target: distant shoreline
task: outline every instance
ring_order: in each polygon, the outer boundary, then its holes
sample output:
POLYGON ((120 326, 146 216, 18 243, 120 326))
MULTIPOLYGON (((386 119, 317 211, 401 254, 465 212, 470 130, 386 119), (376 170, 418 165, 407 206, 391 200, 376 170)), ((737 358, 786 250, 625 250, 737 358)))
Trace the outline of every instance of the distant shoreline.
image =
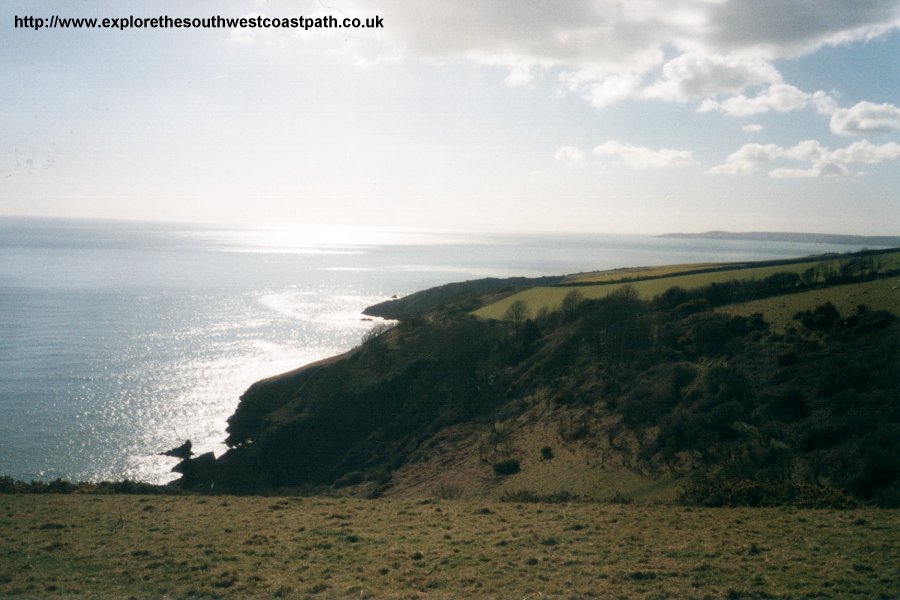
POLYGON ((657 236, 663 238, 734 240, 777 242, 827 243, 851 245, 866 245, 891 247, 900 246, 900 236, 872 236, 837 234, 786 232, 743 232, 710 231, 699 233, 668 233, 657 236))

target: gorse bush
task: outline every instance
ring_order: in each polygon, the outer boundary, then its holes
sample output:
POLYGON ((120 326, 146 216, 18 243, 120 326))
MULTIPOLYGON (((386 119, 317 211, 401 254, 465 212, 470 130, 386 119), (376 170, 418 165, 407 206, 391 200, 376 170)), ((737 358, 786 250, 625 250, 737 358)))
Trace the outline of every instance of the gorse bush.
POLYGON ((500 502, 537 503, 558 504, 576 501, 578 496, 564 490, 559 492, 548 494, 539 494, 530 490, 523 489, 514 491, 507 491, 502 494, 500 498, 500 502))
POLYGON ((519 460, 513 459, 507 459, 493 464, 492 467, 494 473, 499 476, 506 476, 515 474, 521 471, 519 460))
POLYGON ((704 473, 693 477, 683 486, 680 496, 681 502, 713 507, 732 507, 743 506, 760 507, 790 505, 807 508, 828 508, 847 509, 856 507, 858 501, 841 489, 795 482, 770 482, 757 480, 739 479, 735 480, 704 473))

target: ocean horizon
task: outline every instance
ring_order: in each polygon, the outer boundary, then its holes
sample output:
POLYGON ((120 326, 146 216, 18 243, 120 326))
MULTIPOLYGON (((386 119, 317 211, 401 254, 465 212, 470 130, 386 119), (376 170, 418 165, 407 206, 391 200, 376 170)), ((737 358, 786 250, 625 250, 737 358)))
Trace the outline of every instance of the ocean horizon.
POLYGON ((94 481, 127 479, 162 484, 178 477, 170 471, 176 460, 157 454, 192 439, 195 452, 224 452, 227 422, 242 394, 253 382, 353 348, 375 323, 361 312, 372 304, 445 283, 487 277, 559 275, 614 268, 681 263, 776 259, 855 250, 860 246, 814 243, 663 238, 650 235, 598 234, 488 234, 329 226, 285 226, 261 227, 0 217, 0 411, 0 474, 19 479, 94 481))

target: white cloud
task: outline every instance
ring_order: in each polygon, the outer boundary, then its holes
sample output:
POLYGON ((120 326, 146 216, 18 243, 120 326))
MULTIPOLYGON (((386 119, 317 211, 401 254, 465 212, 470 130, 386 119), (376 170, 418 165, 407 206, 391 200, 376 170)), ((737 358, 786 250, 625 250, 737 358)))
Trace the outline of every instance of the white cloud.
POLYGON ((726 162, 710 169, 710 173, 717 174, 743 174, 755 172, 760 166, 775 160, 783 152, 782 148, 774 144, 765 145, 753 143, 744 145, 737 151, 728 156, 726 162))
POLYGON ((578 148, 573 146, 563 146, 558 148, 554 154, 554 159, 559 162, 569 165, 574 165, 583 162, 585 157, 584 152, 578 148))
POLYGON ((576 72, 562 74, 560 78, 567 86, 569 90, 578 93, 595 108, 603 108, 609 105, 628 99, 634 95, 641 82, 640 76, 632 73, 616 73, 608 74, 576 72))
POLYGON ((792 86, 785 86, 772 61, 808 54, 822 47, 875 38, 900 27, 900 5, 894 0, 754 0, 750 2, 715 0, 569 0, 560 3, 543 0, 433 0, 413 3, 403 0, 348 0, 347 9, 381 14, 388 25, 384 35, 407 55, 436 61, 459 58, 508 69, 507 85, 529 84, 539 72, 558 69, 566 73, 561 78, 567 92, 579 95, 598 109, 629 98, 644 97, 675 101, 731 95, 735 97, 716 104, 706 104, 707 109, 732 114, 757 114, 771 110, 789 111, 812 104, 825 115, 835 111, 827 96, 808 95, 792 86), (753 99, 742 95, 748 87, 771 86, 753 99), (660 78, 646 86, 648 76, 665 62, 660 78))
POLYGON ((601 159, 610 159, 617 160, 626 166, 637 169, 662 168, 692 164, 694 160, 691 151, 685 150, 662 149, 656 150, 644 147, 625 144, 611 140, 593 148, 592 154, 601 159))
POLYGON ((890 160, 900 160, 900 144, 891 142, 879 145, 875 145, 865 140, 856 142, 842 149, 835 150, 833 156, 836 161, 852 163, 874 164, 890 160))
POLYGON ((837 101, 832 95, 820 90, 813 93, 811 97, 811 101, 819 114, 826 115, 834 114, 838 109, 837 101))
POLYGON ((751 98, 742 94, 720 101, 708 99, 703 102, 697 110, 701 112, 718 111, 730 116, 741 117, 757 115, 771 111, 786 112, 803 109, 810 105, 816 97, 821 99, 825 92, 817 92, 813 94, 808 94, 792 85, 782 83, 771 85, 764 91, 751 98))
POLYGON ((748 124, 741 127, 744 132, 755 133, 759 132, 763 130, 763 126, 759 124, 748 124))
POLYGON ((711 96, 726 93, 738 93, 750 86, 781 81, 781 74, 768 62, 752 56, 744 56, 686 53, 664 64, 662 76, 658 81, 644 90, 644 97, 683 102, 698 97, 711 96))
POLYGON ((713 174, 746 174, 755 172, 778 160, 805 163, 806 167, 776 167, 768 172, 769 176, 776 178, 843 176, 851 175, 850 164, 874 164, 890 161, 900 160, 900 144, 891 142, 879 145, 866 141, 859 141, 842 148, 831 150, 814 140, 807 140, 788 148, 772 144, 746 144, 730 155, 723 164, 713 167, 709 172, 713 174))
POLYGON ((509 74, 504 79, 504 83, 511 87, 517 87, 531 83, 533 79, 533 70, 531 66, 527 65, 523 65, 517 68, 511 68, 509 74))
POLYGON ((647 66, 647 57, 666 47, 705 54, 750 54, 768 60, 806 54, 824 46, 874 38, 900 26, 900 10, 894 0, 817 0, 756 0, 749 2, 710 0, 570 0, 550 3, 545 0, 431 0, 427 2, 409 2, 405 0, 348 0, 347 6, 383 14, 393 36, 415 54, 431 56, 466 56, 472 52, 492 55, 513 53, 519 56, 571 66, 606 65, 607 70, 636 70, 637 65, 647 66))
POLYGON ((882 133, 900 128, 900 108, 892 104, 885 103, 879 104, 863 101, 850 108, 836 110, 831 116, 830 128, 833 133, 840 135, 860 135, 868 133, 882 133))

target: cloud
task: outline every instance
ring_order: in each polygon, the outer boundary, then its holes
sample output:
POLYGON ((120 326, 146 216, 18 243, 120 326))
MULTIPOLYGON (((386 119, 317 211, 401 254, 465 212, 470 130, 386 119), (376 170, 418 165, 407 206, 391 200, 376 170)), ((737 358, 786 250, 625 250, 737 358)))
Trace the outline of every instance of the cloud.
POLYGON ((860 135, 870 133, 883 133, 900 128, 900 108, 892 104, 879 104, 863 101, 850 108, 837 110, 831 115, 830 128, 833 133, 840 135, 860 135))
POLYGON ((765 145, 753 143, 744 145, 737 151, 728 156, 725 163, 712 168, 709 172, 713 174, 743 174, 755 172, 760 166, 773 161, 783 152, 782 148, 774 144, 765 145))
POLYGON ((511 57, 537 65, 550 65, 580 68, 601 67, 606 73, 653 68, 662 58, 659 40, 670 36, 659 31, 670 29, 664 11, 650 12, 622 0, 572 0, 562 3, 520 0, 436 0, 410 3, 403 0, 382 0, 378 2, 359 3, 360 7, 383 14, 390 27, 385 30, 411 54, 427 58, 469 58, 476 61, 500 64, 511 57))
POLYGON ((540 72, 559 71, 562 88, 599 108, 631 98, 643 97, 677 102, 730 95, 736 97, 706 108, 730 114, 758 114, 769 110, 786 111, 820 103, 792 86, 786 87, 772 61, 809 54, 822 47, 872 39, 900 27, 900 5, 894 0, 755 0, 751 2, 712 0, 569 0, 560 3, 543 0, 432 0, 423 3, 400 0, 348 0, 348 9, 379 13, 388 25, 384 34, 406 55, 434 61, 461 59, 508 70, 507 85, 527 85, 540 72), (747 88, 770 86, 755 98, 743 96, 747 88), (663 72, 654 82, 649 79, 660 66, 663 72))
POLYGON ((747 124, 741 127, 743 131, 751 133, 755 133, 759 132, 763 130, 763 126, 759 124, 747 124))
POLYGON ((833 46, 872 39, 900 26, 900 8, 895 0, 819 0, 812 2, 805 0, 754 0, 750 2, 710 2, 707 13, 708 23, 704 36, 705 43, 717 47, 751 49, 758 54, 772 58, 788 58, 810 53, 824 46, 833 46))
POLYGON ((647 56, 656 56, 664 47, 704 54, 749 54, 769 60, 809 53, 823 46, 871 39, 900 26, 900 11, 895 0, 817 0, 755 0, 751 2, 725 2, 718 0, 569 0, 560 3, 543 0, 435 0, 411 3, 405 0, 356 1, 357 7, 383 14, 395 39, 415 54, 441 57, 509 54, 571 66, 606 65, 610 71, 634 70, 637 65, 647 66, 647 56))
POLYGON ((825 92, 820 90, 812 94, 810 99, 819 114, 826 115, 830 115, 838 110, 837 100, 832 96, 825 92))
POLYGON ((569 165, 573 165, 581 163, 584 161, 585 155, 583 151, 576 147, 572 146, 563 146, 558 148, 554 154, 554 159, 559 162, 569 165))
POLYGON ((570 91, 577 93, 594 107, 599 109, 624 100, 634 96, 641 82, 640 76, 633 73, 618 73, 610 74, 586 72, 571 72, 564 73, 559 77, 570 91))
POLYGON ((781 75, 770 63, 752 56, 707 55, 692 53, 686 53, 666 63, 663 68, 662 77, 652 85, 646 88, 643 93, 645 97, 682 102, 695 98, 727 93, 738 93, 750 86, 781 81, 781 75))
POLYGON ((592 152, 594 156, 604 160, 610 159, 615 160, 628 167, 637 169, 662 168, 686 165, 695 162, 691 151, 685 150, 662 149, 654 150, 649 148, 625 144, 616 141, 610 140, 594 148, 592 152))
POLYGON ((751 98, 742 94, 720 101, 712 99, 706 99, 698 108, 698 112, 718 111, 730 116, 741 117, 757 115, 771 111, 786 112, 803 109, 814 103, 815 98, 819 103, 824 105, 827 94, 820 91, 813 94, 809 94, 789 84, 780 83, 771 85, 764 91, 751 98))
POLYGON ((787 148, 772 144, 746 144, 737 151, 728 156, 725 162, 710 169, 709 173, 732 175, 753 173, 778 160, 782 160, 806 164, 799 167, 776 167, 768 172, 770 177, 779 178, 846 176, 852 173, 849 166, 853 164, 874 164, 890 161, 900 160, 900 144, 891 142, 879 145, 866 141, 859 141, 842 148, 832 150, 825 147, 815 140, 807 140, 787 148))

